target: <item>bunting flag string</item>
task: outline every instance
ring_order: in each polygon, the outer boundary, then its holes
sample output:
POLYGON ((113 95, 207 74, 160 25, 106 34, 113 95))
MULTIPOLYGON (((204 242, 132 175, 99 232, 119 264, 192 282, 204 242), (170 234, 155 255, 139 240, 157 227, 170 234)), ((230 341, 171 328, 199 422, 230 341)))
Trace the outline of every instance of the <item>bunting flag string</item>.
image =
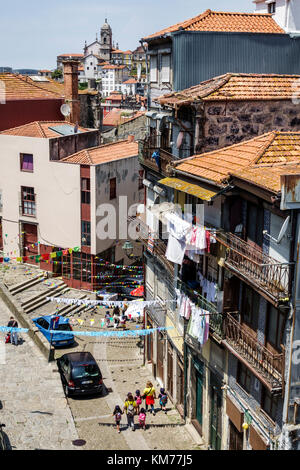
MULTIPOLYGON (((68 334, 78 336, 82 336, 105 337, 117 337, 144 336, 149 335, 157 331, 163 331, 175 328, 173 327, 160 327, 156 328, 141 330, 136 330, 114 331, 63 331, 63 335, 68 334)), ((10 332, 27 333, 30 329, 22 328, 17 328, 4 326, 0 326, 0 331, 5 332, 10 332)), ((62 332, 58 330, 50 330, 50 334, 58 334, 62 332)))
MULTIPOLYGON (((47 301, 58 303, 63 303, 69 305, 74 305, 78 306, 82 305, 91 306, 104 305, 108 307, 120 306, 122 307, 129 304, 132 305, 134 304, 141 308, 156 304, 161 304, 161 302, 157 300, 150 300, 146 301, 140 300, 122 301, 112 300, 108 300, 112 295, 118 295, 116 294, 103 294, 102 293, 103 297, 107 296, 107 301, 105 298, 103 300, 81 299, 72 298, 46 297, 47 301)), ((175 300, 170 299, 162 301, 164 303, 176 301, 175 300)))

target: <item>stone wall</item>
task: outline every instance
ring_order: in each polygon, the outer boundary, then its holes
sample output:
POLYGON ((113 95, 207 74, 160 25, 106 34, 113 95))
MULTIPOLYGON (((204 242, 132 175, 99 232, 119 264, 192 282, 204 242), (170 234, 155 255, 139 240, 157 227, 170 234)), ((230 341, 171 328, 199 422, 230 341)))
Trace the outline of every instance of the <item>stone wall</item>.
POLYGON ((206 152, 241 142, 274 130, 283 131, 300 131, 300 104, 293 104, 291 100, 279 100, 277 101, 254 101, 210 102, 205 104, 203 133, 199 145, 201 152, 206 152))
POLYGON ((127 122, 123 123, 116 127, 106 132, 102 133, 103 143, 108 143, 113 142, 119 140, 126 140, 129 135, 134 135, 136 141, 138 140, 142 140, 145 138, 147 130, 147 119, 145 115, 143 115, 138 117, 127 122))
POLYGON ((101 100, 99 94, 89 94, 88 92, 83 94, 79 94, 80 104, 80 123, 79 121, 80 126, 91 129, 100 129, 102 121, 102 115, 101 100))

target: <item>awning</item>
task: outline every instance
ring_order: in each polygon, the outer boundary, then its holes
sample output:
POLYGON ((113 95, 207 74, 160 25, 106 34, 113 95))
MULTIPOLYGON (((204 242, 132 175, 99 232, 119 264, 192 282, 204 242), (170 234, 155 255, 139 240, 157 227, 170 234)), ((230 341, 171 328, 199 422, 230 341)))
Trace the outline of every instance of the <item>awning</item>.
POLYGON ((176 178, 165 178, 157 182, 166 186, 167 186, 194 196, 202 200, 210 202, 212 198, 218 194, 218 192, 206 189, 202 187, 195 184, 191 184, 183 180, 176 178))

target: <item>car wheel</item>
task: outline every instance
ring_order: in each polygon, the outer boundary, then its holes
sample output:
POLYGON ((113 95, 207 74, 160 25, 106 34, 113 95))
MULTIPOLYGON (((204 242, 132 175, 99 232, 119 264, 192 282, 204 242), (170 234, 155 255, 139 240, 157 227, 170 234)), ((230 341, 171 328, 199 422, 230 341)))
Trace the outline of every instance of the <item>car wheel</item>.
POLYGON ((64 392, 66 397, 69 397, 69 390, 67 385, 65 385, 64 388, 64 392))

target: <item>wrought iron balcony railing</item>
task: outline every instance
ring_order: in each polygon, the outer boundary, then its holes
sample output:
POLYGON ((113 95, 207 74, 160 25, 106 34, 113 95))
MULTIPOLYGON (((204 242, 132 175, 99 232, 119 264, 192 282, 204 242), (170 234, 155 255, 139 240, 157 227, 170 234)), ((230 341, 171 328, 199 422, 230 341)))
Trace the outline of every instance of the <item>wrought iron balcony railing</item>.
POLYGON ((231 348, 252 367, 262 381, 269 385, 270 390, 274 390, 281 389, 283 385, 284 375, 284 354, 274 354, 258 341, 256 337, 247 330, 232 316, 237 312, 224 315, 224 339, 223 343, 231 348))
POLYGON ((169 172, 170 163, 174 161, 174 157, 171 153, 171 148, 166 146, 162 144, 158 146, 157 138, 155 135, 155 141, 153 138, 144 141, 141 145, 139 154, 139 158, 140 162, 155 171, 167 176, 169 172), (159 151, 159 158, 157 161, 152 156, 154 152, 159 151))
POLYGON ((290 263, 281 263, 263 252, 259 247, 252 245, 233 234, 223 232, 217 234, 216 240, 227 247, 227 251, 225 261, 225 266, 247 282, 250 282, 264 294, 273 302, 278 303, 283 300, 288 300, 289 290, 289 285, 290 263))

